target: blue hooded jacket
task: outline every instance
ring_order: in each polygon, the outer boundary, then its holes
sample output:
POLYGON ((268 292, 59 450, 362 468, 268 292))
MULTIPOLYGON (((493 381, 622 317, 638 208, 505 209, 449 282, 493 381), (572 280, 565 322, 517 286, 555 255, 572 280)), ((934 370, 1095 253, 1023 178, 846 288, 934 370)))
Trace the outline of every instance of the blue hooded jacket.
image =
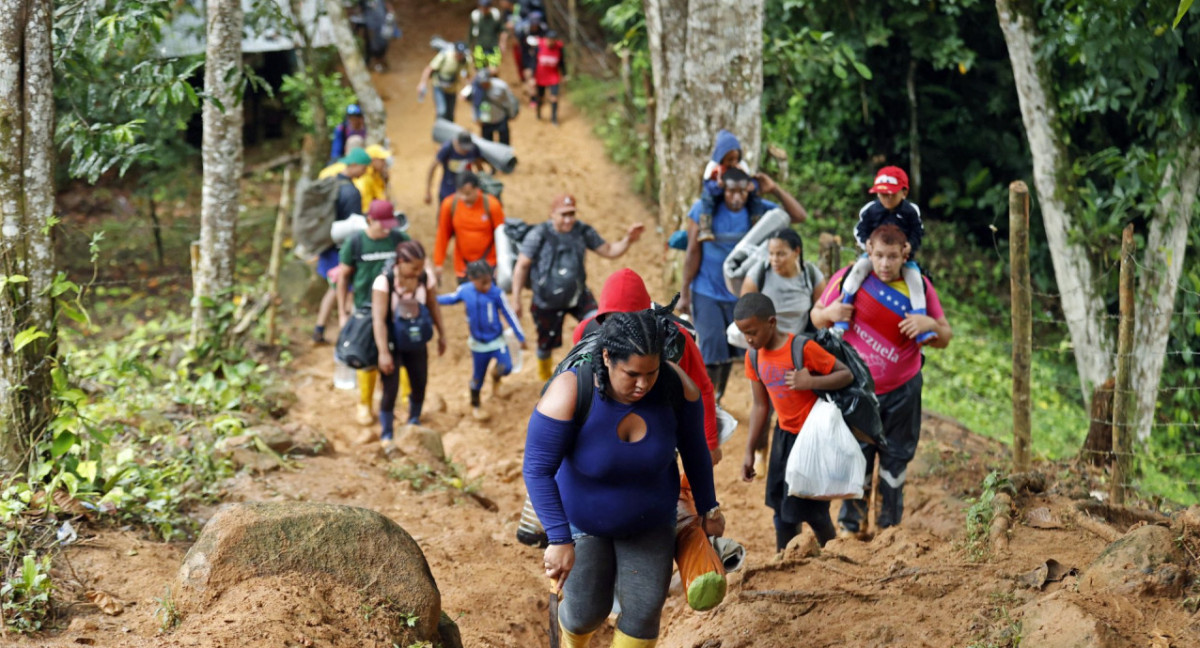
POLYGON ((711 160, 717 164, 721 164, 725 155, 734 150, 741 151, 742 149, 740 142, 735 135, 724 129, 720 129, 717 134, 711 160))

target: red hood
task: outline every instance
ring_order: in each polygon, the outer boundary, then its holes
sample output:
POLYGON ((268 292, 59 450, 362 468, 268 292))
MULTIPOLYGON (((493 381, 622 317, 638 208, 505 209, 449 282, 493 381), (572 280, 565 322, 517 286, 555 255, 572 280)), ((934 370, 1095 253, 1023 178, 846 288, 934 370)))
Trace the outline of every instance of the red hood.
POLYGON ((606 281, 600 295, 597 316, 615 312, 632 312, 644 310, 651 307, 651 298, 641 277, 635 272, 628 268, 624 268, 612 274, 606 281))

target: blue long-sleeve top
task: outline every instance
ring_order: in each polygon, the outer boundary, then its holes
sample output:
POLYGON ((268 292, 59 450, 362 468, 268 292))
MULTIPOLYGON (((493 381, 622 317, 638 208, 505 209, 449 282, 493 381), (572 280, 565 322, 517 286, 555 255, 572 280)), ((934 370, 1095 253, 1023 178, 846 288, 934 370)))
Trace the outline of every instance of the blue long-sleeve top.
POLYGON ((465 304, 470 336, 475 340, 482 343, 490 342, 502 336, 504 327, 503 318, 513 330, 518 340, 524 343, 526 339, 519 321, 499 287, 494 283, 486 293, 480 293, 470 281, 458 286, 457 290, 453 293, 438 296, 437 300, 440 305, 453 305, 461 302, 465 304))
POLYGON ((680 484, 676 453, 677 449, 693 491, 698 512, 706 512, 717 505, 710 457, 705 440, 701 400, 683 400, 678 417, 661 379, 642 400, 628 405, 600 397, 600 388, 594 391, 592 405, 585 423, 577 430, 571 421, 551 418, 534 409, 528 426, 523 469, 525 483, 534 507, 552 544, 571 542, 571 525, 588 534, 605 537, 625 537, 656 526, 675 523, 680 484), (646 420, 647 436, 635 442, 622 442, 615 432, 620 421, 631 412, 646 420))
POLYGON ((894 211, 890 211, 876 198, 864 205, 859 212, 859 221, 856 225, 855 236, 860 245, 865 247, 865 243, 879 226, 886 224, 894 224, 900 227, 906 236, 911 247, 911 252, 915 254, 921 246, 924 230, 919 207, 914 203, 906 199, 901 201, 894 211))
POLYGON ((350 136, 357 135, 364 137, 366 136, 366 131, 365 127, 361 129, 352 129, 347 120, 342 120, 344 121, 335 128, 332 136, 329 163, 331 164, 336 162, 346 154, 345 147, 346 141, 350 136))

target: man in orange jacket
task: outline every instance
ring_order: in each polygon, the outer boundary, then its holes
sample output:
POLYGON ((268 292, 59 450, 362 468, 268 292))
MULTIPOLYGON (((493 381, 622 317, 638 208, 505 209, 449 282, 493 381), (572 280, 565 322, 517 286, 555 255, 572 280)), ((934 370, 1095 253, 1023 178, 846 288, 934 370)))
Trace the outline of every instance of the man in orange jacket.
POLYGON ((505 216, 501 202, 497 197, 488 195, 481 190, 479 177, 474 172, 463 172, 458 176, 456 193, 442 200, 439 211, 437 231, 434 247, 433 260, 437 280, 440 285, 447 249, 451 238, 455 238, 454 266, 458 284, 466 282, 466 267, 468 263, 482 259, 486 260, 491 267, 495 268, 497 261, 495 245, 495 229, 505 223, 505 216))

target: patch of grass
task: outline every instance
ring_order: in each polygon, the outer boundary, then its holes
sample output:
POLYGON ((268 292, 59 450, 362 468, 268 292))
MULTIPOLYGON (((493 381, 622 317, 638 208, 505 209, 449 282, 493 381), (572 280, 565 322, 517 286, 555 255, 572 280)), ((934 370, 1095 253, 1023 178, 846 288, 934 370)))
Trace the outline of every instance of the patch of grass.
POLYGON ((415 463, 399 461, 392 463, 388 468, 387 473, 388 477, 400 481, 407 482, 414 491, 422 492, 432 490, 442 490, 451 489, 467 494, 479 492, 482 482, 482 478, 467 482, 462 475, 462 469, 457 463, 447 461, 445 469, 441 469, 422 463, 415 463))
POLYGON ((175 604, 170 586, 168 584, 162 597, 153 599, 159 604, 155 612, 155 616, 159 621, 159 632, 166 633, 171 631, 179 625, 181 618, 175 604))

